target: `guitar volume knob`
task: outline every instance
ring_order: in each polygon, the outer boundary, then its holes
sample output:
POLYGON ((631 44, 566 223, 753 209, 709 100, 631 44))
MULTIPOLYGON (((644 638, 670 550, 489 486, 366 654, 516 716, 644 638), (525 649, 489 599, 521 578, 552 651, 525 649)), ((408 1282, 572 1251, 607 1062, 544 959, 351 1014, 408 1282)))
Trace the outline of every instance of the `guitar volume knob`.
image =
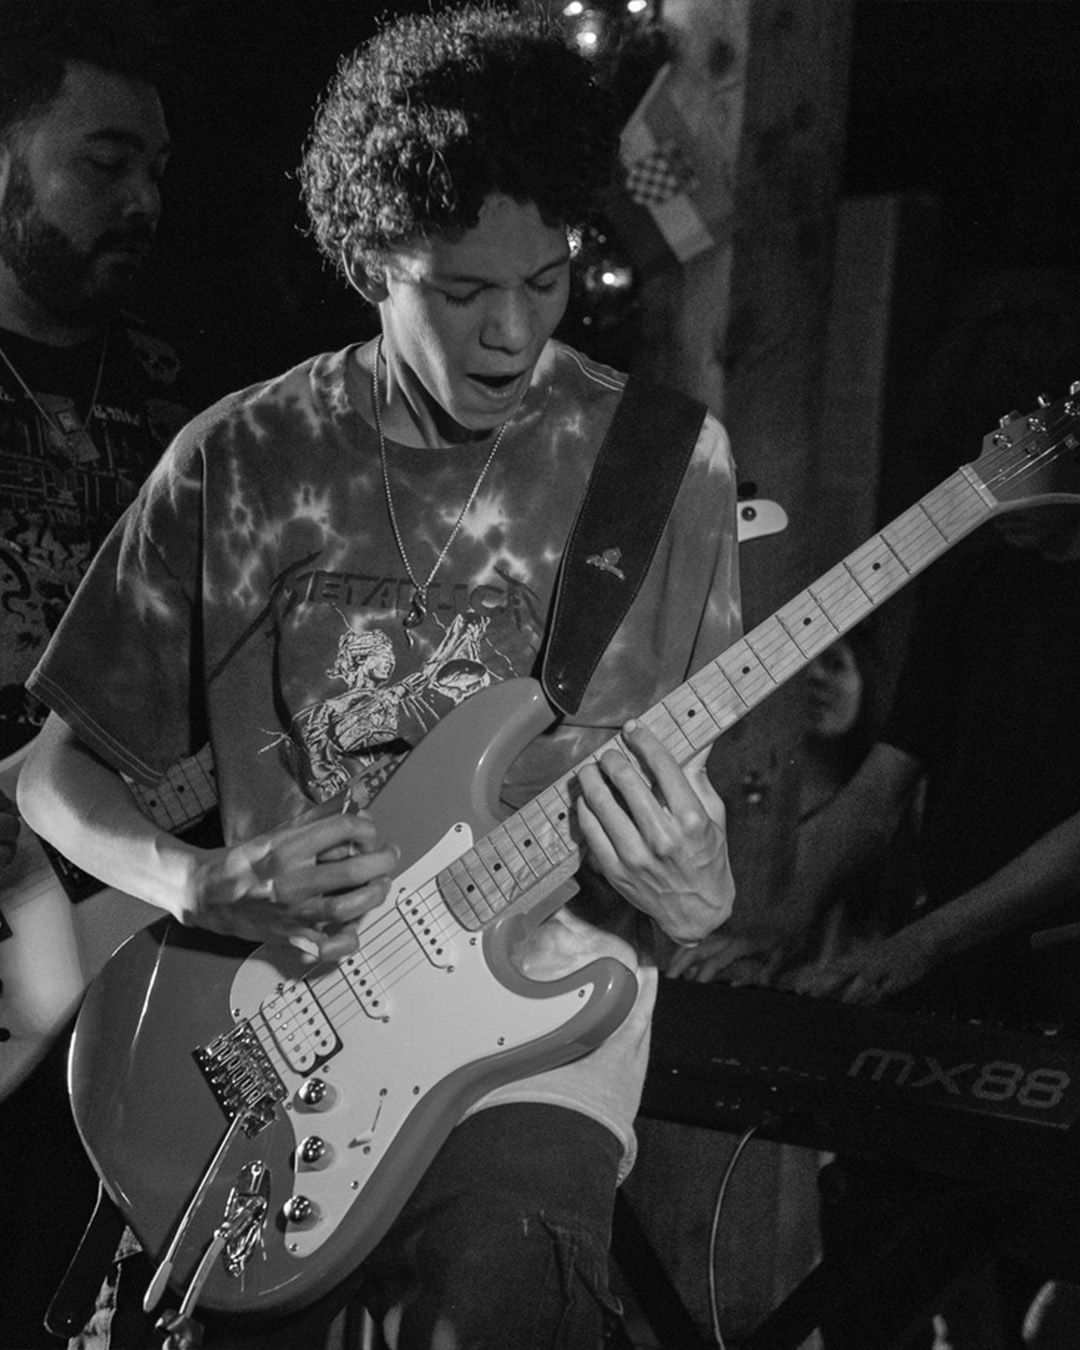
POLYGON ((318 1206, 308 1197, 297 1193, 284 1203, 282 1212, 287 1224, 292 1227, 311 1227, 320 1217, 318 1206))

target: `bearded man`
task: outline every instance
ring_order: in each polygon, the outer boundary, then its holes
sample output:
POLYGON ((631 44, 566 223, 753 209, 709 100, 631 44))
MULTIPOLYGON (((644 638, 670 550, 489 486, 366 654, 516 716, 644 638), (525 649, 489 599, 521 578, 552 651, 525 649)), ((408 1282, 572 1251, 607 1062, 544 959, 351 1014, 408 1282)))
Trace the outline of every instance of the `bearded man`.
MULTIPOLYGON (((21 748, 31 741, 47 711, 23 687, 93 555, 178 428, 211 397, 203 397, 177 350, 127 311, 157 232, 169 140, 158 84, 154 37, 129 3, 4 2, 0 9, 0 762, 0 1051, 3 1080, 0 1133, 5 1210, 24 1215, 0 1269, 0 1347, 44 1345, 43 1315, 90 1212, 97 1183, 76 1137, 64 1089, 65 1023, 35 1027, 33 1059, 20 1058, 20 1029, 27 1021, 12 968, 29 966, 30 984, 49 1002, 58 983, 57 933, 41 931, 40 878, 28 877, 15 843, 31 839, 15 812, 11 787, 21 748)), ((61 915, 78 913, 59 892, 61 915)))
POLYGON ((0 471, 4 487, 0 502, 0 759, 30 740, 44 714, 22 687, 92 556, 179 426, 208 399, 197 398, 175 348, 126 311, 154 241, 161 212, 161 188, 170 148, 150 35, 134 23, 132 6, 42 3, 0 7, 0 471))

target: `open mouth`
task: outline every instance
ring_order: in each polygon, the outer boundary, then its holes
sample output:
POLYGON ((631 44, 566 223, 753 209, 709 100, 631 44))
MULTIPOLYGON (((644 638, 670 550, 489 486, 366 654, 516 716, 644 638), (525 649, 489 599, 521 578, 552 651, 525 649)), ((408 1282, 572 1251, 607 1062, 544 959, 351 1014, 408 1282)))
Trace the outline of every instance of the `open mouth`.
POLYGON ((522 371, 511 375, 495 375, 473 374, 470 378, 490 389, 498 391, 508 388, 521 378, 522 371))

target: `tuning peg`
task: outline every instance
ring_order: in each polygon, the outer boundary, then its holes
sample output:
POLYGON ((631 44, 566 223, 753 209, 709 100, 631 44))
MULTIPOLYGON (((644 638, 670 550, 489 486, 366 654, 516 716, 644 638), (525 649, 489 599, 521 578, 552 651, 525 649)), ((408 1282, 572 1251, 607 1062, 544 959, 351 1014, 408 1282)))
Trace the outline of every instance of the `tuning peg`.
POLYGON ((1069 391, 1073 396, 1080 394, 1080 381, 1071 383, 1069 391))
POLYGON ((1046 409, 1050 404, 1051 401, 1045 394, 1040 394, 1037 398, 1038 407, 1046 409))
POLYGON ((1021 415, 1019 411, 1013 410, 999 419, 999 426, 1002 430, 1011 423, 1020 419, 1021 415))

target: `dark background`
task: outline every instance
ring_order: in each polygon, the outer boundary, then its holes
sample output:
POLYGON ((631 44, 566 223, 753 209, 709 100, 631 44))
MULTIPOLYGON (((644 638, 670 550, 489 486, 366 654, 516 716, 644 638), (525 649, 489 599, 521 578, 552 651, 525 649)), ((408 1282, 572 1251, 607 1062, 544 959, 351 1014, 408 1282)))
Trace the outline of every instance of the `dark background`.
MULTIPOLYGON (((167 6, 176 79, 168 113, 177 148, 169 175, 160 253, 146 302, 151 314, 175 333, 219 347, 244 379, 268 374, 317 350, 332 348, 372 331, 370 315, 322 263, 305 231, 293 174, 315 105, 341 54, 369 36, 377 13, 422 7, 422 2, 370 6, 362 0, 175 0, 167 6)), ((928 191, 941 201, 937 253, 943 290, 961 278, 1008 268, 1073 269, 1080 207, 1080 108, 1076 70, 1080 44, 1080 6, 1068 0, 855 0, 850 64, 848 125, 842 183, 846 194, 928 191)), ((587 346, 587 331, 567 334, 587 346)))

